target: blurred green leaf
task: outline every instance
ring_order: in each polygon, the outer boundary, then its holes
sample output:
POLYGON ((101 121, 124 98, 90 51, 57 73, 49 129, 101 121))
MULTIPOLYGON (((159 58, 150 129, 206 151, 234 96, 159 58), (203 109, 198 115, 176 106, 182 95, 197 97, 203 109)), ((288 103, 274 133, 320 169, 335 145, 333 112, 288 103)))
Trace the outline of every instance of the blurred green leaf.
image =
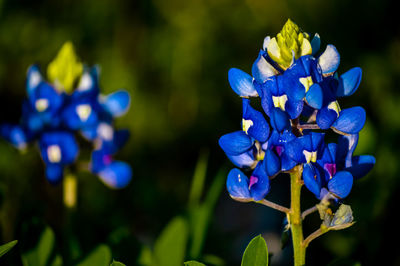
POLYGON ((90 266, 94 265, 99 266, 106 265, 104 266, 109 266, 112 258, 111 253, 111 251, 109 247, 103 244, 102 244, 97 247, 82 261, 77 265, 82 266, 90 266))
POLYGON ((152 250, 147 246, 143 246, 139 256, 138 262, 140 264, 138 265, 149 266, 153 264, 153 257, 152 250))
POLYGON ((61 266, 63 265, 63 261, 61 255, 59 254, 57 254, 51 264, 51 266, 61 266))
POLYGON ((124 266, 126 265, 122 263, 114 260, 113 261, 110 265, 111 266, 124 266))
POLYGON ((18 240, 15 240, 0 246, 0 257, 1 257, 5 254, 12 248, 17 244, 18 240))
POLYGON ((215 177, 213 182, 203 203, 199 206, 195 208, 190 209, 190 215, 191 235, 192 242, 191 240, 190 254, 189 252, 191 258, 197 258, 201 255, 201 250, 203 246, 206 234, 207 229, 215 206, 219 197, 225 182, 225 170, 221 169, 215 177))
POLYGON ((39 240, 38 244, 33 249, 28 251, 23 254, 22 255, 22 260, 24 265, 39 266, 46 266, 50 258, 51 253, 55 245, 55 238, 54 233, 50 227, 46 227, 42 233, 39 240))
POLYGON ((208 151, 202 151, 197 162, 197 163, 192 181, 188 204, 189 204, 189 208, 192 206, 196 206, 200 201, 203 192, 204 184, 206 178, 206 174, 208 157, 208 151))
POLYGON ((225 261, 221 258, 217 256, 210 254, 204 254, 206 255, 202 255, 201 260, 208 265, 221 266, 225 265, 225 261))
POLYGON ((251 240, 246 249, 243 256, 241 265, 244 266, 264 266, 268 265, 268 251, 266 243, 264 239, 261 235, 257 236, 251 240))
POLYGON ((186 266, 205 266, 205 264, 195 261, 188 261, 183 264, 186 266))
POLYGON ((154 264, 161 266, 173 266, 182 265, 184 261, 188 235, 188 228, 186 220, 181 217, 175 217, 166 227, 163 231, 160 236, 157 240, 155 244, 154 251, 154 264))

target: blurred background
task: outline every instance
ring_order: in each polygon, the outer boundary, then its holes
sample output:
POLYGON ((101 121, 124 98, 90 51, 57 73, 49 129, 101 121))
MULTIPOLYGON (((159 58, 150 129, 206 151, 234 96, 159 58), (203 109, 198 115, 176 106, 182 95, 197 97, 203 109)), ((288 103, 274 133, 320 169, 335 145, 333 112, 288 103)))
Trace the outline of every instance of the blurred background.
MULTIPOLYGON (((0 0, 0 122, 18 123, 25 94, 25 73, 30 64, 39 63, 44 71, 65 41, 72 41, 81 60, 89 65, 101 65, 100 83, 103 93, 109 93, 123 87, 130 92, 132 101, 130 111, 116 121, 119 128, 128 128, 131 132, 131 139, 116 158, 130 162, 134 175, 131 184, 123 190, 110 190, 101 183, 97 177, 88 173, 79 173, 78 204, 73 213, 65 211, 62 200, 62 188, 49 185, 44 176, 44 168, 37 149, 31 147, 24 155, 0 139, 0 244, 18 238, 18 247, 0 261, 6 265, 21 265, 19 253, 33 246, 44 226, 50 226, 55 233, 58 253, 80 258, 102 242, 110 247, 114 258, 129 265, 136 265, 144 246, 151 246, 168 222, 177 215, 186 215, 193 174, 200 163, 206 171, 204 189, 205 195, 220 171, 225 175, 232 166, 216 142, 221 135, 240 129, 241 117, 241 101, 229 86, 226 75, 230 67, 237 67, 249 72, 266 35, 276 35, 289 17, 311 35, 317 32, 322 37, 322 49, 329 43, 335 44, 341 55, 340 74, 357 65, 363 69, 363 80, 356 94, 340 101, 342 109, 359 104, 367 110, 367 122, 361 134, 356 154, 374 154, 378 162, 369 175, 355 183, 352 193, 344 203, 352 205, 356 224, 349 229, 324 235, 311 244, 307 253, 307 265, 325 265, 338 258, 347 263, 359 262, 363 265, 379 265, 384 259, 392 265, 400 265, 400 255, 396 245, 389 244, 400 237, 395 217, 400 199, 399 159, 400 99, 400 30, 394 1, 239 0, 168 0, 138 0, 56 1, 0 0)), ((212 213, 202 253, 213 254, 215 265, 238 265, 246 245, 256 235, 263 234, 272 254, 272 265, 291 265, 291 246, 281 250, 280 238, 283 215, 266 207, 234 202, 222 187, 212 213)), ((284 175, 273 180, 270 199, 288 206, 289 180, 284 175)), ((312 215, 305 223, 305 234, 311 233, 319 224, 318 215, 312 215)), ((312 194, 304 189, 304 208, 310 207, 317 202, 312 194)))

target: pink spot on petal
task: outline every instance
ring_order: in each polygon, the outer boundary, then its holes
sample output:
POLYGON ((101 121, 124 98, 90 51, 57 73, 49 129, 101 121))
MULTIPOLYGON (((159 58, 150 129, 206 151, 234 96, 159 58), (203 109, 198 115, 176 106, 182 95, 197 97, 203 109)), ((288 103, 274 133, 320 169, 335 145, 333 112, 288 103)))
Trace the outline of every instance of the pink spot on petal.
POLYGON ((328 163, 324 164, 324 168, 329 174, 331 179, 333 177, 336 172, 336 164, 333 164, 328 163))
POLYGON ((258 183, 258 178, 254 176, 251 176, 250 179, 249 185, 249 189, 251 189, 251 188, 254 184, 258 183))
POLYGON ((107 165, 111 164, 112 160, 112 159, 111 155, 104 155, 103 158, 103 162, 106 166, 107 165))
POLYGON ((275 146, 275 148, 274 146, 275 150, 279 156, 280 157, 283 151, 283 147, 281 146, 275 146))

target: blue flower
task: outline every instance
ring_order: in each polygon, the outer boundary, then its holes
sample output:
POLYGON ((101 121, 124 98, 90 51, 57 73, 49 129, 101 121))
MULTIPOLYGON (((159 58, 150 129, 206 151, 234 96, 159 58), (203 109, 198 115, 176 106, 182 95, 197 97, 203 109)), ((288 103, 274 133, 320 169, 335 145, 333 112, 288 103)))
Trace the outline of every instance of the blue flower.
MULTIPOLYGON (((27 99, 23 102, 21 123, 17 125, 4 124, 0 125, 0 135, 16 147, 20 149, 25 149, 29 142, 38 141, 41 155, 46 167, 46 177, 51 184, 58 184, 63 177, 65 168, 75 163, 79 152, 78 144, 74 134, 79 133, 89 140, 93 146, 91 169, 105 184, 113 188, 123 188, 131 181, 132 171, 129 165, 124 162, 113 160, 112 157, 127 141, 130 133, 126 130, 115 130, 113 126, 114 119, 126 113, 130 105, 130 97, 128 92, 122 90, 106 95, 100 95, 98 71, 97 67, 85 69, 82 74, 81 64, 76 64, 76 72, 72 73, 68 64, 59 64, 53 61, 51 75, 55 84, 51 84, 45 81, 36 65, 31 66, 28 70, 26 83, 27 99), (74 91, 72 86, 77 78, 79 82, 74 91), (68 87, 68 93, 64 89, 66 83, 68 87), (63 80, 65 84, 60 84, 63 80)), ((61 57, 61 61, 67 58, 61 57)))
POLYGON ((264 163, 259 163, 252 173, 249 179, 243 172, 236 168, 233 169, 229 172, 226 184, 228 192, 232 198, 236 200, 245 202, 252 201, 259 201, 265 198, 270 190, 270 184, 269 179, 265 171, 264 163))
POLYGON ((46 132, 42 134, 39 140, 39 145, 42 158, 45 163, 46 167, 46 177, 51 184, 56 184, 62 179, 63 175, 64 167, 71 164, 75 162, 79 150, 78 145, 72 133, 65 131, 57 131, 53 132, 46 132))
POLYGON ((357 143, 358 135, 366 122, 366 111, 360 106, 341 109, 338 100, 342 97, 353 95, 361 83, 362 70, 357 66, 340 75, 337 73, 340 62, 340 55, 335 46, 329 44, 323 52, 317 56, 321 42, 318 34, 310 41, 309 35, 305 33, 289 19, 277 37, 265 37, 263 46, 252 66, 251 75, 232 67, 228 73, 228 79, 233 91, 242 98, 242 130, 227 134, 220 138, 219 144, 234 165, 252 172, 247 176, 238 169, 234 169, 228 174, 227 187, 232 198, 243 201, 257 201, 266 196, 269 191, 269 179, 282 172, 287 172, 297 165, 302 165, 302 176, 305 186, 320 199, 328 193, 338 199, 346 197, 350 192, 354 180, 368 173, 375 163, 375 157, 368 155, 356 156, 352 155, 357 143), (330 129, 341 136, 337 144, 333 143, 325 144, 325 132, 330 129), (252 107, 249 100, 259 96, 264 114, 252 107))

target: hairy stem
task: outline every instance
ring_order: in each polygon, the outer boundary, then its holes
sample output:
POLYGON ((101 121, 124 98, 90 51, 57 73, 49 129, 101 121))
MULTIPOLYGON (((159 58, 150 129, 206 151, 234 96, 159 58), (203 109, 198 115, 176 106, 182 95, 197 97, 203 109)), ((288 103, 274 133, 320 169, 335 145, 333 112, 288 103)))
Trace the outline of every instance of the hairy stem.
POLYGON ((292 239, 294 254, 294 266, 301 266, 305 265, 305 254, 306 248, 303 244, 303 236, 302 221, 300 201, 302 182, 301 178, 303 169, 301 165, 294 167, 290 174, 291 182, 291 208, 289 218, 289 222, 292 234, 292 239))
POLYGON ((318 209, 316 206, 314 206, 310 208, 304 211, 303 210, 302 216, 301 214, 303 220, 304 220, 306 216, 315 212, 319 210, 318 209))
POLYGON ((272 202, 265 199, 261 200, 256 202, 266 206, 277 210, 287 214, 290 213, 290 209, 289 209, 278 204, 272 202))
POLYGON ((318 229, 311 234, 304 240, 302 246, 303 244, 304 248, 307 248, 310 242, 316 238, 320 236, 326 232, 326 229, 325 231, 320 228, 318 229))

